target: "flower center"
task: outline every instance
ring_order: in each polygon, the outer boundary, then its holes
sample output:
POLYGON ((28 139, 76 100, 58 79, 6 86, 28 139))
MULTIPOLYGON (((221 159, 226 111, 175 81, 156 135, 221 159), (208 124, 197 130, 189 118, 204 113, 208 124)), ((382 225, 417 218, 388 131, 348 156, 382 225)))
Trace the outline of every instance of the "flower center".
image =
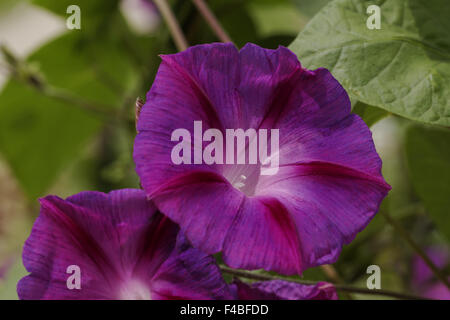
POLYGON ((259 179, 260 175, 260 171, 259 166, 255 165, 224 165, 222 173, 224 177, 228 180, 233 187, 248 196, 253 196, 255 193, 255 189, 259 179))
POLYGON ((135 279, 131 279, 133 280, 130 280, 122 286, 119 292, 119 298, 122 300, 151 300, 151 295, 149 287, 147 285, 140 281, 135 279))
POLYGON ((241 190, 244 186, 245 188, 245 182, 247 178, 245 175, 240 175, 236 181, 232 184, 236 189, 241 190))

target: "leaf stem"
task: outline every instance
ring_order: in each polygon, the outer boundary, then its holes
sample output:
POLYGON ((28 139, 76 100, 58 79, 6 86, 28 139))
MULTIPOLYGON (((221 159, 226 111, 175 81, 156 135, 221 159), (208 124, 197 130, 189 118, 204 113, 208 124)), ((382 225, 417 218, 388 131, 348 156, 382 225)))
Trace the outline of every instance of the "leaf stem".
POLYGON ((217 18, 212 11, 208 6, 204 0, 192 0, 192 1, 206 21, 209 25, 212 30, 216 35, 219 40, 225 43, 233 43, 233 42, 218 20, 217 18))
MULTIPOLYGON (((331 283, 335 288, 338 292, 339 291, 350 293, 355 293, 369 295, 375 295, 388 297, 405 300, 424 300, 424 298, 418 296, 391 291, 389 290, 360 288, 342 284, 331 283)), ((256 274, 249 271, 240 270, 234 269, 224 266, 220 266, 221 271, 228 274, 238 277, 245 278, 253 280, 262 281, 281 280, 296 283, 307 285, 315 285, 319 282, 313 281, 289 278, 277 276, 277 277, 269 275, 260 274, 256 274)))
POLYGON ((380 212, 391 226, 397 231, 400 235, 410 246, 423 260, 431 270, 437 278, 443 283, 450 289, 450 284, 447 278, 443 275, 439 269, 422 249, 412 238, 409 234, 403 227, 400 223, 399 223, 393 218, 391 216, 387 211, 380 210, 380 212))
POLYGON ((157 7, 166 22, 170 32, 172 36, 178 51, 183 51, 187 49, 189 45, 174 14, 166 0, 152 0, 157 7))

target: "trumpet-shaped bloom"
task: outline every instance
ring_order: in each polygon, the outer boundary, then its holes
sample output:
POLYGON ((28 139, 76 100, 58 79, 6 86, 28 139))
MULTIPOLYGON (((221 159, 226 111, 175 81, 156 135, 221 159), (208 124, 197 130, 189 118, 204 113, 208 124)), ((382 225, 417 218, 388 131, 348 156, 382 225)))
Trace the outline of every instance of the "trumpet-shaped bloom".
POLYGON ((337 300, 338 298, 335 287, 331 284, 324 282, 320 282, 314 285, 307 285, 296 283, 279 280, 274 280, 270 281, 259 282, 248 284, 236 280, 232 285, 234 294, 241 300, 337 300))
POLYGON ((381 174, 381 161, 375 149, 369 129, 359 117, 351 113, 349 96, 327 69, 305 70, 291 50, 281 47, 276 50, 268 50, 249 44, 239 51, 232 44, 208 44, 193 47, 181 53, 162 56, 162 62, 139 118, 134 149, 134 158, 142 186, 161 211, 178 224, 193 245, 210 254, 222 251, 224 260, 229 265, 236 268, 271 270, 286 274, 297 274, 310 267, 335 262, 344 244, 348 244, 370 222, 389 189, 381 174), (239 147, 238 138, 230 140, 227 135, 228 130, 244 133, 244 148, 239 147))
POLYGON ((23 261, 26 268, 31 274, 22 279, 18 285, 18 294, 21 299, 222 299, 232 297, 213 258, 193 248, 179 232, 179 227, 157 211, 141 190, 121 190, 106 194, 98 192, 84 192, 64 200, 54 196, 49 196, 41 200, 41 211, 26 242, 23 253, 23 261))

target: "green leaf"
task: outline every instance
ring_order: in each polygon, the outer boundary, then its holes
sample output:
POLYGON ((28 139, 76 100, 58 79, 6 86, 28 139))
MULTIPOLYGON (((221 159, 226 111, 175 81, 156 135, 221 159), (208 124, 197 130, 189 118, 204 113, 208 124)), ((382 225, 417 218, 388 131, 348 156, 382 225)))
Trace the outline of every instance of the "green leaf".
POLYGON ((425 207, 440 230, 450 239, 450 220, 449 216, 450 202, 449 189, 450 191, 450 130, 441 129, 434 129, 419 127, 412 127, 407 131, 406 142, 406 150, 408 165, 413 186, 418 195, 424 203, 425 207))
POLYGON ((447 0, 384 0, 374 1, 352 0, 336 0, 324 7, 309 23, 290 47, 298 56, 303 65, 311 69, 322 67, 329 69, 348 91, 360 101, 386 110, 410 119, 450 127, 450 41, 450 7, 447 0), (366 11, 370 4, 378 4, 381 9, 381 30, 369 30, 365 24, 369 16, 366 11))
POLYGON ((328 3, 331 1, 329 0, 316 0, 312 1, 298 0, 291 0, 298 8, 302 14, 308 17, 312 17, 313 16, 323 7, 328 3))
POLYGON ((249 13, 255 23, 259 36, 265 38, 270 36, 289 35, 295 36, 300 29, 304 27, 308 19, 299 12, 293 3, 289 0, 276 0, 266 1, 257 0, 255 1, 248 1, 247 5, 249 13))
POLYGON ((369 127, 370 127, 380 120, 384 118, 390 114, 386 111, 382 109, 372 106, 370 106, 366 104, 359 101, 357 101, 355 105, 352 109, 352 112, 360 116, 364 121, 367 125, 369 127))
MULTIPOLYGON (((100 127, 101 121, 90 113, 74 105, 47 97, 36 90, 15 80, 10 80, 0 94, 0 151, 4 156, 27 195, 33 199, 43 194, 59 174, 72 160, 76 158, 100 127)), ((113 108, 121 103, 123 93, 102 83, 103 77, 109 77, 107 73, 120 74, 125 84, 132 80, 132 72, 124 59, 118 53, 117 46, 95 50, 91 47, 87 47, 80 32, 71 32, 45 45, 30 57, 29 63, 37 65, 48 83, 56 87, 64 89, 78 95, 84 99, 113 108), (104 54, 109 51, 111 55, 104 54)))

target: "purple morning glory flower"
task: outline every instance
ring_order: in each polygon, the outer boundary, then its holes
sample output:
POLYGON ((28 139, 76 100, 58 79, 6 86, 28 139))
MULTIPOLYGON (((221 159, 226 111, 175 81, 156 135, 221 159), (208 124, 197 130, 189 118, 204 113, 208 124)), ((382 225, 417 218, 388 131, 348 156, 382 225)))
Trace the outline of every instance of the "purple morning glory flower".
MULTIPOLYGON (((413 289, 425 298, 441 300, 450 300, 450 291, 445 284, 436 279, 431 269, 426 264, 421 257, 417 255, 413 258, 412 267, 412 285, 413 289)), ((435 246, 427 249, 426 252, 428 256, 437 267, 442 270, 450 265, 450 253, 447 247, 435 246)))
POLYGON ((266 50, 250 43, 239 51, 232 44, 208 44, 193 47, 181 53, 162 56, 162 62, 139 118, 134 149, 134 158, 141 183, 148 196, 164 214, 177 223, 194 246, 210 254, 222 251, 224 260, 230 266, 235 268, 272 270, 285 274, 297 274, 310 267, 335 262, 344 244, 348 244, 370 222, 390 188, 381 175, 381 161, 375 149, 369 129, 358 116, 351 114, 350 102, 347 93, 327 69, 305 70, 291 51, 283 47, 276 50, 266 50))
POLYGON ((84 192, 63 200, 55 196, 51 196, 41 199, 41 211, 25 244, 23 254, 23 261, 26 268, 31 274, 23 278, 18 284, 18 294, 21 299, 223 299, 232 297, 213 258, 193 248, 179 232, 179 227, 157 211, 141 190, 120 190, 106 194, 98 192, 84 192))
POLYGON ((257 283, 247 284, 240 281, 236 281, 231 285, 234 293, 240 300, 337 300, 338 298, 335 288, 332 284, 324 282, 320 282, 314 285, 307 285, 296 283, 279 280, 272 280, 274 281, 255 282, 257 283))

